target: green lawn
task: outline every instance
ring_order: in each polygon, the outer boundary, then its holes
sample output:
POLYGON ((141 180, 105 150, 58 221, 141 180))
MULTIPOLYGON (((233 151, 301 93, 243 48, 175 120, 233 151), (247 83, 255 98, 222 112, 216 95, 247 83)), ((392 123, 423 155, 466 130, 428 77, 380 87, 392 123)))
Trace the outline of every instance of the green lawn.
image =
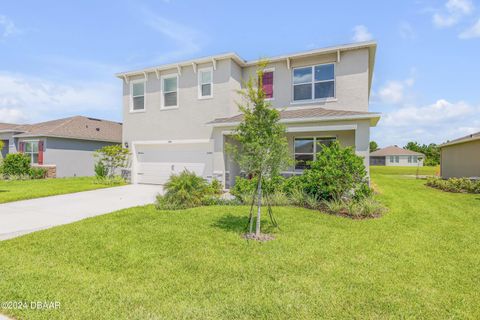
POLYGON ((51 179, 12 181, 4 180, 0 180, 0 203, 36 198, 54 195, 64 194, 83 191, 91 190, 108 187, 107 185, 95 184, 93 177, 77 177, 73 178, 65 178, 51 179))
POLYGON ((28 301, 35 300, 60 301, 61 307, 56 311, 6 310, 2 312, 23 319, 150 319, 205 318, 226 319, 277 318, 288 319, 339 318, 387 319, 394 318, 480 318, 480 209, 480 195, 446 193, 423 186, 425 182, 382 170, 382 174, 372 170, 373 178, 381 193, 378 198, 391 209, 385 217, 372 220, 352 220, 297 208, 276 208, 275 212, 282 228, 276 235, 276 240, 265 243, 248 242, 239 238, 246 221, 246 207, 210 207, 172 212, 158 212, 151 206, 133 208, 32 234, 0 243, 0 301, 28 301))
MULTIPOLYGON (((377 174, 400 175, 416 175, 417 171, 417 167, 407 167, 401 166, 397 167, 393 166, 370 166, 370 170, 372 174, 377 174)), ((434 167, 428 166, 418 167, 418 175, 434 175, 440 171, 439 166, 434 167)))

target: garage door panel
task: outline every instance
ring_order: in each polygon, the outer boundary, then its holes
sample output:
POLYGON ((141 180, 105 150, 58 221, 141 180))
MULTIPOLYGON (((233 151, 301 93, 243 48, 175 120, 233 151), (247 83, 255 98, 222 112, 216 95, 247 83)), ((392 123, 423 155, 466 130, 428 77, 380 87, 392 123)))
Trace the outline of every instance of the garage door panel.
POLYGON ((136 146, 137 166, 137 182, 149 184, 163 184, 174 174, 178 174, 186 170, 193 172, 198 175, 205 177, 209 176, 213 166, 213 158, 211 150, 211 144, 202 143, 200 144, 156 145, 148 145, 136 146))

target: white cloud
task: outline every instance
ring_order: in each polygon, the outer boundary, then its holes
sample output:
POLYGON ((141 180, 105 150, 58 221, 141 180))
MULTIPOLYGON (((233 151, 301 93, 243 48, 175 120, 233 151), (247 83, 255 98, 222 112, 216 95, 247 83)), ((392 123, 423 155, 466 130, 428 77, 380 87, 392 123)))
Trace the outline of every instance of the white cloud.
POLYGON ((480 131, 480 120, 474 116, 480 113, 480 106, 475 106, 463 101, 454 102, 450 102, 444 99, 440 99, 435 102, 426 106, 405 105, 390 112, 384 113, 380 122, 377 128, 373 129, 373 135, 372 139, 377 141, 382 146, 394 144, 403 145, 410 141, 418 141, 421 143, 439 143, 471 133, 480 131))
POLYGON ((4 73, 0 73, 0 119, 8 120, 11 122, 20 121, 38 121, 40 120, 79 114, 97 114, 103 112, 114 111, 118 112, 121 104, 121 88, 110 83, 94 82, 87 82, 57 83, 44 79, 18 74, 4 73))
POLYGON ((0 15, 0 38, 6 38, 13 35, 18 34, 20 31, 16 26, 13 21, 6 16, 4 15, 0 15))
POLYGON ((7 108, 3 107, 5 108, 0 108, 0 122, 17 124, 22 123, 27 120, 27 118, 25 114, 21 110, 13 108, 7 108))
POLYGON ((146 25, 163 35, 166 38, 174 43, 173 50, 162 54, 155 59, 155 62, 160 63, 174 59, 178 59, 183 57, 192 55, 198 53, 201 49, 201 44, 206 43, 206 38, 203 34, 196 30, 187 26, 178 23, 158 15, 147 9, 143 9, 142 12, 146 25))
POLYGON ((480 37, 480 18, 475 24, 461 33, 459 34, 459 38, 463 39, 467 39, 476 38, 480 37))
POLYGON ((369 32, 367 27, 364 25, 358 25, 353 28, 354 34, 352 38, 353 41, 358 42, 368 41, 373 39, 373 35, 369 32))
POLYGON ((382 87, 381 87, 376 95, 378 96, 381 102, 386 103, 393 104, 397 104, 404 101, 405 97, 405 89, 414 85, 415 81, 414 77, 410 77, 402 81, 393 80, 388 82, 382 87))
POLYGON ((434 25, 439 28, 446 28, 455 25, 460 22, 463 17, 471 14, 474 10, 474 6, 471 0, 448 0, 445 4, 444 9, 436 11, 433 16, 432 19, 434 25))
POLYGON ((404 39, 414 39, 416 38, 416 34, 414 29, 410 23, 403 21, 405 22, 400 23, 399 28, 399 32, 400 36, 404 39))

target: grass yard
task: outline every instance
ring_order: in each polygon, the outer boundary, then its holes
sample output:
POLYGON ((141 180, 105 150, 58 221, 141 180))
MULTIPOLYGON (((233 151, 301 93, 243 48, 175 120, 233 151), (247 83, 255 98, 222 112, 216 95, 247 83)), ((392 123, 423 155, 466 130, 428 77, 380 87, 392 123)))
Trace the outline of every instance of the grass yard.
POLYGON ((15 180, 11 181, 7 180, 0 180, 0 203, 4 203, 9 202, 36 198, 85 191, 109 187, 108 185, 96 184, 95 185, 93 177, 77 177, 73 178, 44 179, 34 180, 15 180))
POLYGON ((57 310, 0 310, 18 319, 175 319, 179 318, 224 319, 279 318, 283 319, 346 318, 388 319, 393 318, 480 318, 480 195, 447 193, 426 187, 423 180, 416 180, 398 173, 398 168, 375 170, 371 172, 381 194, 377 197, 390 208, 389 214, 379 219, 367 220, 353 220, 304 209, 284 207, 274 209, 283 230, 276 233, 276 240, 265 243, 248 242, 239 238, 248 213, 246 207, 208 207, 172 212, 158 212, 151 206, 133 208, 0 242, 0 301, 60 301, 61 307, 57 310))

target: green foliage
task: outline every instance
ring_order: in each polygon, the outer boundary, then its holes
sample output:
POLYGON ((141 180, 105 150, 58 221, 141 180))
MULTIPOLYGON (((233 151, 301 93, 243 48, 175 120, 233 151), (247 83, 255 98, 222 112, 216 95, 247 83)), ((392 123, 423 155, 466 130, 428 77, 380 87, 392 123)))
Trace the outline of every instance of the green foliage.
POLYGON ((15 153, 11 154, 8 154, 3 161, 2 167, 3 175, 8 176, 6 177, 13 176, 26 176, 30 175, 31 161, 30 157, 24 154, 20 153, 15 153))
MULTIPOLYGON (((97 160, 95 167, 95 172, 97 175, 97 166, 100 162, 102 167, 103 166, 107 172, 107 176, 112 177, 115 175, 118 169, 127 167, 130 153, 128 149, 124 148, 120 145, 108 145, 110 146, 105 146, 100 149, 96 151, 94 155, 97 160)), ((98 169, 100 170, 100 166, 98 169)))
POLYGON ((45 179, 47 175, 48 170, 45 168, 35 167, 31 167, 29 171, 29 177, 32 179, 45 179))
POLYGON ((373 152, 378 150, 379 149, 378 144, 374 141, 370 141, 369 146, 370 152, 373 152))
POLYGON ((186 170, 178 175, 172 175, 164 186, 165 194, 157 196, 156 208, 164 210, 172 210, 190 208, 203 205, 204 198, 207 197, 219 196, 219 191, 218 186, 220 185, 217 181, 214 186, 203 178, 196 175, 195 173, 186 170))
POLYGON ((304 170, 301 179, 303 183, 303 190, 308 194, 316 196, 320 200, 338 200, 344 198, 361 198, 369 195, 369 188, 365 186, 367 183, 367 175, 362 158, 356 155, 352 147, 342 148, 339 143, 335 141, 328 147, 324 147, 321 152, 317 154, 316 160, 311 162, 309 169, 304 170))
POLYGON ((100 177, 96 176, 94 182, 96 184, 106 185, 109 186, 122 185, 126 183, 125 179, 123 177, 116 175, 112 177, 110 176, 100 177))
POLYGON ((426 158, 424 160, 424 165, 429 166, 435 166, 440 164, 440 149, 437 144, 431 143, 428 145, 424 144, 420 145, 419 143, 415 142, 411 141, 413 142, 409 142, 403 147, 406 149, 424 154, 426 158))
POLYGON ((466 178, 452 178, 445 180, 440 178, 432 177, 428 177, 426 185, 428 186, 439 189, 444 191, 458 193, 480 193, 480 180, 474 181, 470 179, 466 178))
POLYGON ((357 200, 353 200, 333 199, 329 201, 323 201, 322 204, 324 210, 331 214, 344 215, 354 218, 369 218, 378 217, 387 212, 387 208, 377 201, 371 197, 367 197, 357 200))
POLYGON ((219 180, 215 179, 213 179, 209 186, 211 190, 210 192, 213 194, 217 195, 221 195, 223 192, 223 186, 219 180))
POLYGON ((278 176, 281 170, 287 168, 292 162, 287 143, 285 126, 279 123, 280 117, 279 111, 272 108, 270 103, 265 101, 265 94, 262 87, 262 82, 263 70, 266 64, 260 64, 257 73, 257 79, 251 78, 246 82, 244 90, 240 90, 239 93, 243 99, 243 104, 238 102, 238 106, 243 115, 243 120, 234 131, 232 138, 239 144, 227 144, 227 150, 233 157, 243 171, 248 175, 254 176, 269 177, 278 176))
POLYGON ((103 161, 97 161, 94 166, 95 177, 98 179, 103 179, 107 177, 108 173, 108 169, 105 165, 103 161))

